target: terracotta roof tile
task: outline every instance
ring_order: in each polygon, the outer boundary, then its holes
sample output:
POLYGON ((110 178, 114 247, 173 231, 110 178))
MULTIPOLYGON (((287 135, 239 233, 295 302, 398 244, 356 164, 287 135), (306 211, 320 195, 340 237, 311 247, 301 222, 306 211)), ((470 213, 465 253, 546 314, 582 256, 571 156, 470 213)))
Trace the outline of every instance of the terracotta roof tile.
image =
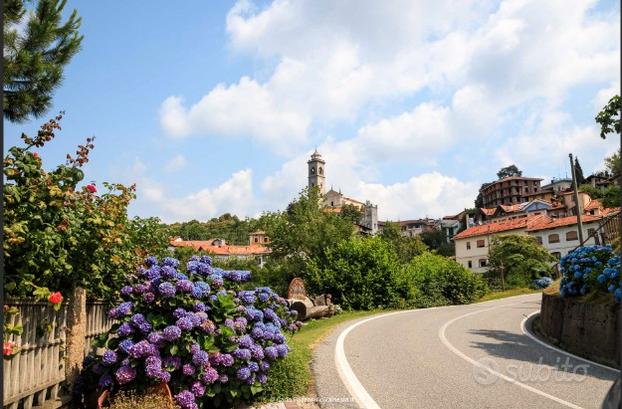
POLYGON ((499 233, 528 227, 542 220, 550 220, 546 215, 538 215, 537 216, 527 217, 511 220, 505 220, 500 222, 474 226, 465 230, 453 237, 453 239, 460 239, 468 237, 478 236, 499 233))
POLYGON ((174 240, 169 243, 175 247, 192 247, 196 250, 201 250, 212 254, 228 256, 233 255, 257 255, 270 253, 270 249, 260 245, 230 245, 216 246, 212 245, 213 240, 201 241, 197 240, 191 241, 174 241, 174 240))
MULTIPOLYGON (((536 223, 530 225, 527 231, 536 231, 540 230, 551 229, 563 226, 567 226, 577 224, 577 220, 576 216, 568 216, 562 218, 552 219, 548 221, 540 221, 536 223)), ((596 221, 600 220, 604 217, 602 216, 582 215, 582 223, 587 223, 596 221)))

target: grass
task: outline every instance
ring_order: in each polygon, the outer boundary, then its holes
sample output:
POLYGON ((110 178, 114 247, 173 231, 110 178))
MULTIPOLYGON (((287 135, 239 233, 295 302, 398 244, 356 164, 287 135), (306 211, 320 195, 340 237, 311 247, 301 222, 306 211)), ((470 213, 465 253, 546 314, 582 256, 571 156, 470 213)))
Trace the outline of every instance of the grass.
POLYGON ((475 303, 494 300, 509 297, 528 294, 538 293, 542 291, 541 289, 534 289, 526 287, 521 287, 517 288, 514 288, 501 291, 493 291, 485 295, 475 302, 475 303))
POLYGON ((298 333, 294 334, 288 341, 290 352, 286 358, 275 363, 270 370, 269 380, 260 399, 261 402, 278 401, 300 396, 307 396, 313 392, 313 377, 310 365, 312 359, 314 347, 336 326, 344 322, 376 313, 376 311, 353 311, 342 313, 329 318, 308 321, 298 333))

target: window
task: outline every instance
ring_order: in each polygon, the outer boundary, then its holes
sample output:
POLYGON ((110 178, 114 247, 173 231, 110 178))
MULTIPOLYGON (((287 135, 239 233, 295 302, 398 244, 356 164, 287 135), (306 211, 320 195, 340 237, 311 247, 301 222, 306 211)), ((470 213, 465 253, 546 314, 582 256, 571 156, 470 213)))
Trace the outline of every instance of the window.
POLYGON ((480 259, 479 262, 479 267, 486 267, 487 265, 487 260, 485 259, 480 259))
POLYGON ((466 249, 468 250, 472 249, 471 248, 470 242, 466 242, 466 249))
POLYGON ((566 241, 571 241, 578 240, 578 235, 577 231, 570 231, 566 233, 566 241))
POLYGON ((322 175, 323 175, 323 168, 321 167, 319 167, 319 174, 322 175))
POLYGON ((559 234, 550 234, 548 237, 548 242, 551 243, 559 243, 560 241, 559 234))
POLYGON ((543 244, 543 241, 541 236, 535 236, 535 239, 538 244, 543 244))
POLYGON ((311 169, 311 173, 314 174, 315 174, 315 169, 313 166, 311 169))
POLYGON ((482 248, 485 247, 485 240, 483 239, 479 240, 477 240, 477 246, 478 248, 482 248))
POLYGON ((596 235, 593 233, 595 233, 595 229, 594 228, 590 228, 587 230, 588 236, 588 237, 596 235))
POLYGON ((561 253, 559 252, 554 252, 552 253, 550 254, 559 260, 561 257, 561 253))
POLYGON ((264 237, 264 243, 267 243, 268 242, 268 238, 266 237, 264 237))
POLYGON ((258 243, 258 237, 255 237, 254 240, 255 243, 258 243))
POLYGON ((472 268, 472 261, 468 260, 470 261, 467 262, 468 268, 472 268))

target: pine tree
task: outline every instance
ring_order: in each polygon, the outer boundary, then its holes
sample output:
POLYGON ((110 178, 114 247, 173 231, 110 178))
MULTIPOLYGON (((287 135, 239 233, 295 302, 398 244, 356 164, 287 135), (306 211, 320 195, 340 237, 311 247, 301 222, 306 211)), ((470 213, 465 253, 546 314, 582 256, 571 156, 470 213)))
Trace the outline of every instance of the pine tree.
POLYGON ((578 185, 584 184, 586 181, 580 164, 578 160, 578 157, 576 157, 574 166, 575 168, 575 174, 576 180, 578 185))
POLYGON ((28 12, 24 6, 25 0, 5 0, 3 12, 4 24, 3 88, 4 118, 16 122, 27 120, 30 116, 39 117, 50 107, 53 92, 62 82, 64 67, 79 50, 83 37, 78 31, 82 20, 74 9, 65 23, 61 23, 62 13, 67 0, 38 0, 35 9, 28 12))

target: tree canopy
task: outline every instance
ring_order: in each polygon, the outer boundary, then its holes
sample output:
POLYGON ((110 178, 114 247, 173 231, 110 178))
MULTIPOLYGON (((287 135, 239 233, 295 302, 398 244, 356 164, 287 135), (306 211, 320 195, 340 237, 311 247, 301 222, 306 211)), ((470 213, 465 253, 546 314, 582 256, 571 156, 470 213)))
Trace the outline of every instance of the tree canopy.
POLYGON ((62 81, 64 68, 79 50, 83 37, 78 31, 82 20, 74 9, 64 23, 60 20, 67 0, 39 0, 31 13, 26 10, 24 0, 6 0, 4 4, 3 16, 4 20, 4 49, 3 98, 5 119, 15 122, 24 121, 31 116, 38 117, 45 113, 51 106, 52 94, 62 81))
POLYGON ((499 170, 497 174, 498 179, 502 179, 506 177, 513 176, 522 176, 522 171, 518 169, 517 165, 512 164, 499 170))
POLYGON ((531 284, 533 280, 543 276, 550 276, 551 272, 551 263, 556 260, 544 247, 537 243, 536 239, 530 236, 514 235, 505 235, 493 238, 489 252, 489 273, 493 278, 497 278, 503 281, 505 286, 512 287, 525 287, 531 284))
POLYGON ((601 128, 600 135, 601 138, 605 139, 608 134, 613 133, 620 134, 621 130, 620 125, 620 113, 622 109, 622 103, 619 95, 614 95, 598 114, 595 119, 601 128))

